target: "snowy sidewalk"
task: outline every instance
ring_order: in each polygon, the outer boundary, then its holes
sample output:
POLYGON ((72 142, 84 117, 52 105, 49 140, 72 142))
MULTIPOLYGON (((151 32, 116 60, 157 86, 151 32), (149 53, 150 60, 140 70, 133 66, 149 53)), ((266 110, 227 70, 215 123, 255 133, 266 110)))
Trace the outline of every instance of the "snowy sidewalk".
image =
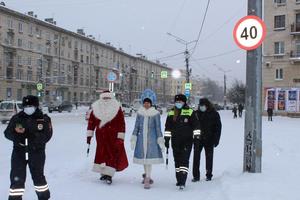
MULTIPOLYGON (((133 164, 129 141, 136 117, 126 117, 127 135, 125 142, 130 165, 125 171, 116 174, 113 180, 113 184, 109 186, 100 182, 99 175, 91 172, 95 144, 93 140, 90 156, 86 156, 86 122, 84 118, 84 110, 70 113, 55 113, 51 114, 54 130, 54 135, 47 147, 46 176, 48 180, 53 200, 89 200, 110 199, 151 200, 155 199, 224 200, 300 200, 300 180, 300 156, 298 147, 300 140, 300 119, 295 119, 280 117, 275 117, 273 122, 269 122, 263 117, 263 169, 261 174, 242 174, 243 151, 244 119, 232 119, 231 111, 222 111, 221 116, 223 128, 220 144, 215 150, 214 169, 214 176, 211 182, 204 182, 205 175, 204 162, 201 158, 201 182, 191 183, 192 176, 190 172, 187 182, 187 188, 183 191, 179 191, 175 185, 175 174, 171 152, 169 156, 170 161, 168 170, 162 165, 156 165, 153 169, 153 178, 155 182, 151 190, 144 190, 141 183, 142 166, 133 164)), ((4 138, 3 132, 6 126, 1 124, 0 129, 2 136, 0 140, 0 199, 6 199, 9 187, 10 157, 12 144, 4 138)), ((30 174, 28 173, 25 195, 23 199, 28 200, 37 199, 32 184, 30 174)), ((165 124, 165 114, 162 118, 162 124, 165 124)), ((191 157, 190 170, 192 162, 192 155, 191 157)))

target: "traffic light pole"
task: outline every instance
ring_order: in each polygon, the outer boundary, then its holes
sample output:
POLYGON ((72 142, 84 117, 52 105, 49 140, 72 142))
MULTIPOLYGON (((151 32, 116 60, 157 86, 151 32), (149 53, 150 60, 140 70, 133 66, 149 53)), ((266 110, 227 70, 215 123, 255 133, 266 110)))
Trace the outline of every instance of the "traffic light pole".
MULTIPOLYGON (((247 51, 246 82, 246 101, 245 107, 246 111, 245 120, 244 145, 244 157, 243 170, 244 172, 259 173, 261 172, 262 145, 262 120, 261 118, 262 102, 262 48, 261 46, 254 50, 247 51)), ((255 15, 262 18, 262 0, 248 0, 248 15, 255 15)))

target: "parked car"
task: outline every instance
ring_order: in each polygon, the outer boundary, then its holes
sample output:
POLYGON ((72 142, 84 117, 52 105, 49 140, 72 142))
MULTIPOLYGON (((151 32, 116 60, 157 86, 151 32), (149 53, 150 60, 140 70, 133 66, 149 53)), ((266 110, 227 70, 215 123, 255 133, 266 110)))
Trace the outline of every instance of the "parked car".
POLYGON ((127 104, 122 103, 122 110, 125 116, 132 116, 133 110, 131 106, 127 104))
POLYGON ((11 119, 12 116, 19 112, 23 110, 22 103, 21 101, 2 101, 0 104, 0 120, 2 124, 4 124, 11 119))
POLYGON ((52 113, 54 111, 58 111, 60 114, 62 111, 66 111, 71 112, 73 107, 71 103, 67 101, 63 101, 62 103, 56 102, 49 103, 51 104, 48 107, 49 114, 50 113, 52 113))

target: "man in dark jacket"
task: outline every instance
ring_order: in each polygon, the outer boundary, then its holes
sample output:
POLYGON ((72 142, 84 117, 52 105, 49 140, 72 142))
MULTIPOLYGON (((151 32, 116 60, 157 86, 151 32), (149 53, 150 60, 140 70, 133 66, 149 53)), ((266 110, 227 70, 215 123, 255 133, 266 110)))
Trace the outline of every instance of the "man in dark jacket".
POLYGON ((242 104, 239 104, 238 107, 238 113, 240 114, 238 114, 241 119, 243 113, 243 109, 244 109, 242 104))
POLYGON ((213 156, 214 148, 218 146, 220 138, 221 132, 221 127, 222 127, 219 114, 213 107, 210 101, 206 98, 201 98, 199 104, 199 108, 197 112, 197 116, 198 116, 201 129, 201 133, 199 139, 194 139, 194 147, 193 170, 193 177, 192 182, 196 182, 200 180, 200 173, 199 169, 200 163, 200 157, 203 147, 205 151, 206 165, 206 181, 210 181, 213 175, 212 173, 213 169, 213 156))
POLYGON ((13 116, 10 121, 5 131, 5 137, 13 142, 13 148, 11 160, 11 170, 10 175, 11 183, 9 195, 9 200, 21 200, 25 190, 26 170, 27 163, 28 164, 33 181, 37 196, 39 200, 48 200, 50 196, 49 188, 44 175, 45 153, 45 146, 52 136, 52 130, 51 119, 38 108, 39 104, 38 97, 30 95, 24 97, 22 103, 23 107, 23 111, 13 116))
POLYGON ((181 94, 175 95, 175 107, 168 114, 165 126, 165 145, 168 150, 169 146, 169 142, 171 137, 173 153, 175 163, 175 167, 177 183, 176 185, 181 189, 184 189, 188 173, 189 167, 189 159, 192 147, 193 141, 193 137, 199 136, 200 130, 199 123, 194 111, 186 104, 187 99, 185 95, 181 94))
POLYGON ((272 107, 268 107, 267 111, 268 115, 268 121, 272 121, 273 112, 273 108, 272 107))

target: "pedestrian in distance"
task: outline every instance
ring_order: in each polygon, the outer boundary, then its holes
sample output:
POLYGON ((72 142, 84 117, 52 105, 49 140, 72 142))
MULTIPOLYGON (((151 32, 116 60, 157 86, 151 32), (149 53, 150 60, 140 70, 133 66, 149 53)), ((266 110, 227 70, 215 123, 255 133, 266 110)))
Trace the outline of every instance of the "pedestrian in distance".
POLYGON ((242 118, 243 110, 244 108, 242 104, 239 104, 238 107, 238 112, 239 118, 242 118))
POLYGON ((11 165, 10 180, 11 182, 8 200, 21 200, 25 190, 26 172, 26 168, 28 164, 38 200, 46 200, 50 199, 50 192, 44 173, 46 143, 52 138, 52 126, 50 117, 43 113, 39 108, 39 99, 35 96, 29 95, 24 97, 22 102, 23 110, 12 117, 4 133, 6 138, 13 141, 13 149, 11 159, 11 165))
POLYGON ((95 130, 96 143, 97 141, 96 151, 93 168, 93 171, 101 174, 100 180, 105 181, 109 186, 112 182, 112 178, 116 171, 121 171, 127 168, 128 164, 127 156, 125 150, 124 146, 125 132, 125 122, 124 115, 121 108, 120 103, 116 99, 113 93, 106 91, 100 94, 100 99, 92 104, 92 111, 89 118, 88 122, 87 133, 87 144, 90 145, 92 137, 94 136, 94 132, 95 130))
POLYGON ((134 163, 144 165, 144 174, 142 175, 143 179, 142 183, 143 183, 145 189, 150 189, 150 185, 153 184, 153 180, 151 178, 152 164, 160 164, 164 162, 162 154, 165 148, 164 143, 164 139, 161 130, 160 113, 152 105, 153 100, 149 98, 145 98, 143 101, 143 106, 137 111, 137 115, 134 129, 131 138, 131 149, 134 150, 134 156, 133 161, 134 163))
POLYGON ((237 108, 235 104, 232 110, 233 114, 234 114, 233 118, 236 119, 237 117, 237 108))
POLYGON ((268 115, 268 121, 274 121, 272 120, 273 112, 273 108, 272 107, 268 107, 267 111, 268 115))
POLYGON ((194 138, 194 147, 193 170, 193 177, 192 182, 200 181, 200 173, 199 169, 200 165, 200 159, 201 153, 204 147, 205 154, 206 166, 206 181, 210 181, 213 176, 212 171, 213 173, 213 160, 214 148, 218 146, 221 134, 221 130, 222 126, 219 113, 215 109, 210 101, 206 98, 202 98, 199 102, 199 106, 197 111, 196 111, 201 129, 201 133, 198 139, 194 138))
POLYGON ((173 154, 175 165, 176 180, 177 180, 176 186, 179 186, 180 190, 184 189, 186 184, 186 180, 188 175, 189 169, 189 160, 192 147, 193 143, 193 138, 197 138, 200 134, 200 125, 197 118, 196 113, 186 104, 187 100, 186 96, 182 94, 175 95, 175 106, 168 114, 165 126, 165 136, 164 134, 165 142, 165 146, 168 150, 170 141, 172 146, 173 154))

